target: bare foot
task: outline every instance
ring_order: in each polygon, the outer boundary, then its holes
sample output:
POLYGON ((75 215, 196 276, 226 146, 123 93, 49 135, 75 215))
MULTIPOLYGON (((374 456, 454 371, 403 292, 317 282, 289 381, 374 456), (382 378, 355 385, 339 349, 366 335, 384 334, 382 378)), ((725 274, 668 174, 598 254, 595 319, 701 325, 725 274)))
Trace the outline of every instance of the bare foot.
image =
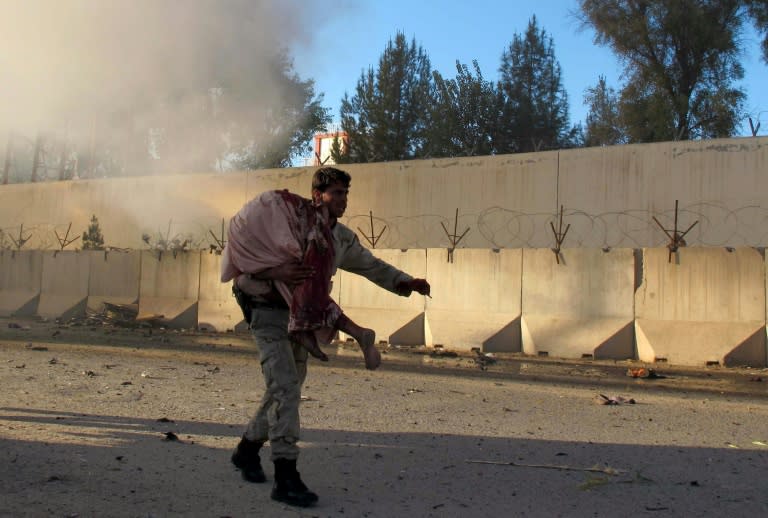
POLYGON ((315 337, 314 333, 310 331, 304 332, 295 332, 291 333, 292 339, 306 349, 310 355, 324 362, 329 360, 327 356, 320 348, 315 337))
POLYGON ((366 368, 370 370, 374 370, 380 366, 381 362, 381 355, 375 345, 375 331, 371 329, 364 329, 364 330, 357 339, 361 349, 362 349, 364 355, 366 368))

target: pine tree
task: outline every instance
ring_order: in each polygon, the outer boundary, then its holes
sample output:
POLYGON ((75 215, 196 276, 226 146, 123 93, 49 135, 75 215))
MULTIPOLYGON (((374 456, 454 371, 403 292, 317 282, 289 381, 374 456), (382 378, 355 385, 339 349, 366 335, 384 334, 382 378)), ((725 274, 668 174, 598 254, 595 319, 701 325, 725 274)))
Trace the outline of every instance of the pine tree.
POLYGON ((574 128, 568 128, 569 118, 568 98, 561 79, 561 67, 555 56, 553 40, 544 29, 540 29, 535 16, 530 20, 524 35, 515 34, 509 46, 502 54, 498 89, 502 99, 501 120, 496 142, 496 149, 500 153, 528 152, 570 146, 575 132, 574 128))
POLYGON ((432 102, 432 85, 430 61, 424 51, 413 39, 409 45, 403 33, 397 33, 395 39, 389 41, 379 61, 378 68, 363 72, 356 86, 355 94, 351 98, 345 93, 340 109, 342 129, 349 135, 349 161, 354 162, 366 162, 410 159, 423 157, 429 116, 428 112, 432 102))
POLYGON ((607 86, 606 77, 601 75, 596 86, 587 89, 584 98, 584 104, 590 108, 586 118, 586 129, 584 140, 585 146, 601 146, 621 144, 627 142, 621 126, 619 118, 619 102, 618 95, 614 89, 607 86))
POLYGON ((493 83, 484 79, 476 59, 473 63, 474 75, 467 65, 456 62, 457 76, 453 79, 444 79, 438 72, 434 72, 435 92, 435 102, 432 109, 426 148, 431 157, 449 157, 487 155, 492 154, 493 133, 497 121, 498 107, 496 91, 493 83))
POLYGON ((97 216, 92 215, 87 231, 82 234, 83 250, 104 250, 104 241, 97 216))

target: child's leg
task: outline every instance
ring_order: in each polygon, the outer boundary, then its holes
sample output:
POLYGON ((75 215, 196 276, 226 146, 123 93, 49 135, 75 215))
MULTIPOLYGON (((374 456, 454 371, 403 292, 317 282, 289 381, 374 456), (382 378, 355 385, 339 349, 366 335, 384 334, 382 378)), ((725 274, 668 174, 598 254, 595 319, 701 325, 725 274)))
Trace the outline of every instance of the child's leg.
POLYGON ((342 314, 338 319, 336 323, 336 328, 353 337, 358 343, 364 355, 366 368, 370 370, 374 370, 381 364, 381 356, 375 345, 375 331, 371 329, 361 327, 351 320, 346 315, 342 314))
POLYGON ((328 361, 327 355, 320 349, 313 331, 293 331, 289 333, 292 339, 303 347, 314 357, 326 362, 328 361))

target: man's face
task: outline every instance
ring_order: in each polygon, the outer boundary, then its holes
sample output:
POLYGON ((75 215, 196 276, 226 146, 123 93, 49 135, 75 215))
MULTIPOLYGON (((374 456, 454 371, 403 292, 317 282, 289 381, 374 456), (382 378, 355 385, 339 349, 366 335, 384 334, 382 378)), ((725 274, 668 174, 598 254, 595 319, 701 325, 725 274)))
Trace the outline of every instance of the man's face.
POLYGON ((339 218, 343 215, 346 209, 349 190, 342 182, 333 182, 323 193, 316 189, 314 192, 315 201, 320 203, 328 208, 329 213, 332 217, 339 218))

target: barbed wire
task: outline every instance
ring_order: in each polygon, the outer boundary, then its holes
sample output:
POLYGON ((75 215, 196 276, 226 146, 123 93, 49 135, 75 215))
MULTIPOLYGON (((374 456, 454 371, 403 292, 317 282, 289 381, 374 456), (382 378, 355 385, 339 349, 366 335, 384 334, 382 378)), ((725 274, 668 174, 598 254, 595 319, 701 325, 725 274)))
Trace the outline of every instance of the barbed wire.
MULTIPOLYGON (((371 246, 364 234, 373 221, 376 233, 386 227, 375 248, 403 249, 424 248, 451 248, 451 242, 444 229, 457 227, 470 229, 459 248, 549 248, 556 244, 549 223, 557 224, 559 214, 548 212, 527 212, 500 206, 492 206, 476 212, 458 212, 458 218, 435 214, 384 217, 370 214, 358 214, 345 217, 342 222, 357 233, 365 246, 371 246)), ((674 208, 661 210, 631 209, 591 213, 585 210, 565 206, 563 212, 563 222, 571 226, 563 247, 606 248, 635 248, 664 246, 669 240, 654 219, 670 230, 676 217, 674 208)), ((701 201, 679 207, 677 216, 682 230, 697 222, 685 239, 688 246, 747 246, 760 247, 768 245, 768 206, 756 204, 732 207, 718 201, 701 201)), ((150 241, 187 241, 189 249, 208 249, 213 242, 211 236, 220 232, 222 219, 206 222, 187 219, 178 221, 172 220, 161 228, 150 230, 137 228, 135 232, 118 239, 114 236, 104 235, 105 242, 122 248, 147 249, 147 244, 142 243, 142 235, 151 237, 150 241)), ((56 234, 66 230, 69 223, 24 223, 23 228, 24 237, 29 236, 27 249, 58 249, 56 234)), ((20 225, 0 227, 0 248, 11 248, 20 233, 20 225)))

